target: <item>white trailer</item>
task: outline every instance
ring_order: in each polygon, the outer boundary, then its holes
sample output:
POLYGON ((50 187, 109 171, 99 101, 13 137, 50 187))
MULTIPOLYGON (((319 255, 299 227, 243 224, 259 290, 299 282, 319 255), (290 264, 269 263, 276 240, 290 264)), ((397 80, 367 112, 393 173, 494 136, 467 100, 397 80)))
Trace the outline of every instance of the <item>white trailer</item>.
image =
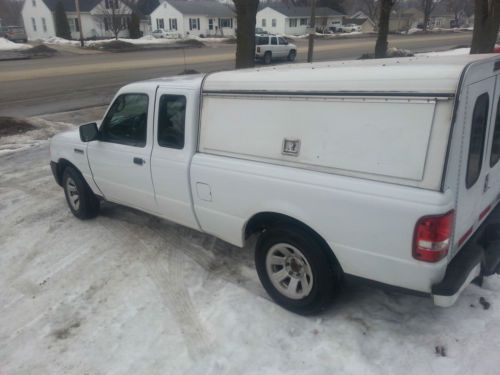
POLYGON ((304 64, 152 80, 129 85, 120 90, 99 127, 95 123, 81 126, 79 132, 60 134, 51 141, 51 164, 56 180, 64 187, 70 208, 78 218, 95 217, 101 199, 124 204, 210 234, 241 247, 250 236, 258 235, 255 258, 258 275, 269 294, 283 307, 304 314, 324 309, 345 277, 354 276, 432 296, 436 304, 449 307, 470 282, 500 271, 500 214, 495 209, 500 195, 500 105, 500 60, 490 55, 413 58, 304 64))

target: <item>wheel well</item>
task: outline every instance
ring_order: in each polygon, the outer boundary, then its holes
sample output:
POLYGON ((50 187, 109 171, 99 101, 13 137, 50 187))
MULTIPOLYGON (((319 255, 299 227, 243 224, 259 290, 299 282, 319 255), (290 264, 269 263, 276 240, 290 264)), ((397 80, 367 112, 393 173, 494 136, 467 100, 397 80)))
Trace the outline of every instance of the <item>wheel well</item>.
POLYGON ((254 234, 262 232, 274 226, 282 224, 288 224, 300 227, 302 229, 308 232, 318 240, 327 251, 332 263, 342 269, 332 249, 320 234, 306 224, 292 217, 286 215, 273 212, 262 212, 253 216, 247 223, 245 229, 245 239, 247 239, 254 234))
POLYGON ((77 167, 66 159, 59 159, 57 165, 57 181, 60 186, 62 186, 63 182, 62 180, 63 178, 64 171, 67 167, 71 167, 75 169, 77 172, 81 174, 81 173, 77 167))

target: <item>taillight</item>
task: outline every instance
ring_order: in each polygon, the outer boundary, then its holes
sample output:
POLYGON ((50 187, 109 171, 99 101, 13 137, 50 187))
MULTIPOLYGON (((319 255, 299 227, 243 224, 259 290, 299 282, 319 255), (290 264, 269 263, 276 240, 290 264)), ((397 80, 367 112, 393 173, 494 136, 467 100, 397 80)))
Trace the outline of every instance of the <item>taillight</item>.
POLYGON ((418 221, 415 228, 413 250, 413 256, 415 259, 427 262, 437 262, 442 259, 447 255, 450 245, 451 238, 454 220, 454 212, 453 210, 443 215, 429 216, 423 217, 418 221))

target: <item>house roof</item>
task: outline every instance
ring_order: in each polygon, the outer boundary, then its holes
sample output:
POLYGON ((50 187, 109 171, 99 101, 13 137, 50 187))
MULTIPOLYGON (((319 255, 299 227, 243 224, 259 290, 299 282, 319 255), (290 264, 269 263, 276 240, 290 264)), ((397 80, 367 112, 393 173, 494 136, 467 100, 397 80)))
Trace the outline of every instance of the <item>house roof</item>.
MULTIPOLYGON (((55 11, 57 3, 60 1, 63 3, 64 8, 66 12, 76 12, 75 1, 73 0, 42 0, 51 11, 55 11)), ((80 0, 79 5, 81 12, 89 12, 102 0, 80 0)))
POLYGON ((198 15, 214 16, 223 17, 234 17, 234 12, 228 6, 215 1, 187 1, 169 0, 166 2, 183 14, 198 15))
POLYGON ((344 18, 344 23, 347 24, 363 25, 366 22, 372 22, 367 18, 344 18))
MULTIPOLYGON (((310 17, 311 12, 310 7, 289 6, 285 4, 273 4, 266 6, 288 17, 310 17)), ((340 16, 344 15, 343 14, 333 9, 326 7, 316 7, 316 17, 340 16)))

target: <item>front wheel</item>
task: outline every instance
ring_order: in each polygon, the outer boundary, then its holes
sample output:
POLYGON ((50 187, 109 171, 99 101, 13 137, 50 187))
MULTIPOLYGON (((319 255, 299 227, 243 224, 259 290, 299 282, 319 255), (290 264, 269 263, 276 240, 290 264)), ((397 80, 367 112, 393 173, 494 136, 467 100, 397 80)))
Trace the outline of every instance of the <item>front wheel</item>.
POLYGON ((100 205, 100 200, 96 197, 79 172, 72 167, 68 167, 64 170, 63 179, 63 186, 67 203, 72 213, 78 218, 83 220, 93 218, 99 213, 100 205))
POLYGON ((322 311, 330 304, 339 288, 342 280, 342 272, 339 265, 333 257, 317 237, 308 231, 298 226, 292 225, 280 225, 265 231, 260 237, 257 243, 255 255, 256 268, 261 282, 268 293, 279 305, 290 311, 303 315, 313 314, 322 311))

